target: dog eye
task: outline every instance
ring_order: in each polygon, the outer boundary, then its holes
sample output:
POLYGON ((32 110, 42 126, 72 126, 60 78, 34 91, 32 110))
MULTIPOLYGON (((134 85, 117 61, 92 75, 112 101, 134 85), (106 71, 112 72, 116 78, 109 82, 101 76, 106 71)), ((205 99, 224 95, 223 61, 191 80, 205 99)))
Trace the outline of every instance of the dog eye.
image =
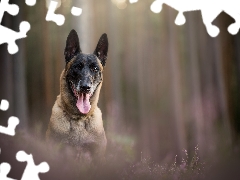
POLYGON ((92 64, 90 67, 92 71, 98 72, 97 71, 100 69, 98 67, 92 64))
POLYGON ((98 71, 98 67, 95 66, 93 69, 94 71, 98 71))

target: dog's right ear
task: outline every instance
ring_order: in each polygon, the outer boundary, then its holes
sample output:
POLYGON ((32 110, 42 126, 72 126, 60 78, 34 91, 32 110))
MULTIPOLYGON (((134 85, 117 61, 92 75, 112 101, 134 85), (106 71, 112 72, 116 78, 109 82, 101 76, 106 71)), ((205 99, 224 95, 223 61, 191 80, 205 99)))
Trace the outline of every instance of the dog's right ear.
POLYGON ((77 33, 74 29, 72 29, 69 34, 67 38, 65 50, 64 52, 65 58, 66 63, 67 63, 76 55, 81 52, 80 44, 79 43, 79 39, 77 33))

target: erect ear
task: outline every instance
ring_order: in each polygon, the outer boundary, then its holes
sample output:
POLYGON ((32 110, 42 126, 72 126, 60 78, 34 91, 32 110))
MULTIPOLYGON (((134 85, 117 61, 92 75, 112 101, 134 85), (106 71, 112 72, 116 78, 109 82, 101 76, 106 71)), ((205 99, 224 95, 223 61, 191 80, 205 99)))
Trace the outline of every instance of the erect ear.
POLYGON ((102 65, 105 66, 106 60, 107 60, 108 46, 108 41, 107 34, 104 33, 100 38, 98 42, 97 46, 94 52, 94 53, 100 60, 102 65))
POLYGON ((77 54, 81 52, 79 41, 79 39, 77 33, 74 29, 72 29, 69 34, 66 41, 66 45, 64 53, 66 62, 67 63, 77 54))

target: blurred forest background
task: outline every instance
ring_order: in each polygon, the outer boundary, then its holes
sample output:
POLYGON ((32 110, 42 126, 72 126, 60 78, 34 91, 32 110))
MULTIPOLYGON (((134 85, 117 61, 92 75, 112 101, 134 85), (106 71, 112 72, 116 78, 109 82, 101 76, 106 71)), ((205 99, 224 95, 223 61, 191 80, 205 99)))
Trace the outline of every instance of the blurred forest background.
POLYGON ((184 13, 187 22, 182 26, 177 26, 174 22, 178 12, 165 4, 160 14, 151 13, 150 6, 154 0, 141 0, 133 4, 126 0, 61 0, 61 6, 54 12, 63 14, 66 19, 63 26, 58 26, 53 22, 45 21, 47 10, 46 0, 38 0, 35 6, 31 7, 27 6, 24 1, 12 0, 9 2, 20 5, 20 13, 14 17, 5 12, 1 24, 19 32, 19 25, 22 20, 30 21, 31 27, 26 38, 17 41, 19 52, 12 56, 8 53, 6 44, 0 46, 0 99, 6 99, 11 103, 8 111, 0 113, 0 124, 6 126, 8 117, 12 115, 19 117, 21 122, 18 128, 27 128, 29 132, 44 136, 50 117, 52 107, 59 92, 59 76, 65 65, 63 53, 67 36, 71 29, 78 31, 82 52, 93 52, 102 33, 107 33, 109 40, 109 54, 104 72, 104 81, 100 96, 99 106, 103 114, 104 125, 109 143, 120 144, 134 159, 141 156, 150 157, 157 161, 161 161, 182 154, 183 149, 193 152, 195 146, 199 146, 200 156, 207 158, 217 154, 228 154, 234 152, 239 152, 240 134, 240 33, 234 36, 228 33, 227 28, 235 20, 223 12, 212 23, 220 28, 220 33, 215 39, 209 36, 203 23, 200 11, 184 13), (71 6, 81 7, 83 11, 81 15, 77 17, 71 14, 71 6))

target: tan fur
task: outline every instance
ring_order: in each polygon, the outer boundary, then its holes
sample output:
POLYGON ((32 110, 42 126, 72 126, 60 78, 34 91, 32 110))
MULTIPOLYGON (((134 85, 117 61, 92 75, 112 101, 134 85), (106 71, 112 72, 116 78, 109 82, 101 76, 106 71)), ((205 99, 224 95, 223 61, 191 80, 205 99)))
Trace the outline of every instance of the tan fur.
MULTIPOLYGON (((60 95, 58 95, 54 105, 52 109, 52 113, 46 134, 46 138, 48 142, 52 140, 61 144, 68 144, 79 149, 80 153, 88 151, 93 155, 101 155, 105 152, 106 146, 106 142, 105 132, 103 126, 101 110, 97 106, 99 95, 102 84, 102 82, 99 84, 93 95, 90 99, 91 109, 89 113, 85 115, 80 114, 75 104, 72 104, 73 98, 69 91, 66 81, 66 75, 68 70, 75 58, 73 58, 67 65, 61 74, 60 79, 60 95)), ((103 68, 101 65, 100 60, 99 63, 102 72, 103 68)))

